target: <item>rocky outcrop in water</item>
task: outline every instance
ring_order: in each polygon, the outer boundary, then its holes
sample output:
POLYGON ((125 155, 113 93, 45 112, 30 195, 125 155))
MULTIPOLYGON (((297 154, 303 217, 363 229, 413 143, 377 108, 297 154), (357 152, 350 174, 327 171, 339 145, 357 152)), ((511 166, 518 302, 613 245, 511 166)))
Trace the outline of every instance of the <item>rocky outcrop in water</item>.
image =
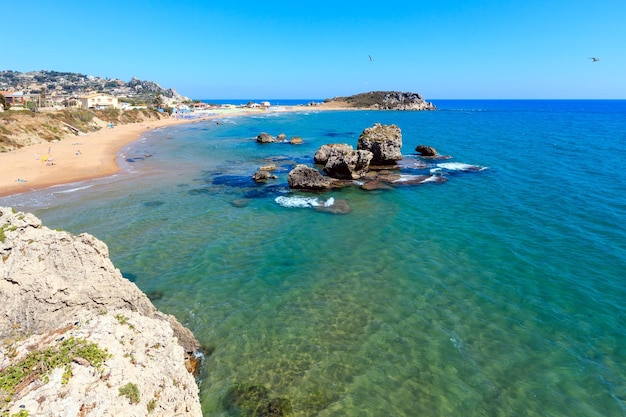
POLYGON ((377 123, 370 127, 365 129, 359 137, 357 147, 358 150, 366 150, 372 152, 373 156, 371 163, 375 165, 388 165, 393 164, 402 159, 402 155, 401 151, 402 145, 402 134, 400 128, 395 125, 384 125, 377 123))
POLYGON ((402 110, 406 111, 433 110, 437 109, 431 102, 427 102, 419 93, 411 92, 383 91, 374 91, 345 97, 336 97, 325 100, 322 106, 331 107, 342 107, 385 110, 402 110))
POLYGON ((292 170, 288 173, 288 181, 290 188, 298 189, 319 190, 328 189, 332 187, 332 179, 326 176, 324 176, 317 170, 300 163, 292 170))
MULTIPOLYGON (((291 188, 317 191, 327 189, 344 187, 358 180, 361 188, 367 191, 373 191, 389 189, 393 186, 413 185, 429 183, 441 183, 447 181, 446 177, 437 172, 442 170, 436 167, 429 174, 430 165, 420 160, 409 157, 409 161, 403 161, 402 149, 402 132, 398 126, 377 123, 370 127, 365 129, 359 137, 356 151, 349 144, 326 144, 319 147, 314 156, 314 163, 319 164, 324 164, 324 171, 328 176, 322 175, 318 170, 300 164, 289 173, 289 184, 291 188)), ((443 157, 438 155, 435 149, 424 145, 418 145, 415 150, 422 156, 430 156, 434 154, 435 158, 445 159, 450 157, 443 157)))
POLYGON ((314 156, 314 164, 320 164, 325 165, 330 157, 334 155, 344 155, 349 152, 353 150, 353 146, 346 144, 325 144, 320 147, 316 152, 314 156))
POLYGON ((267 133, 263 132, 256 137, 256 141, 259 143, 271 143, 275 142, 275 140, 273 136, 267 133))
POLYGON ((372 160, 373 156, 372 152, 365 150, 351 150, 346 153, 333 155, 328 159, 323 170, 331 177, 341 179, 348 179, 352 180, 361 178, 368 170, 371 159, 372 160))
POLYGON ((24 409, 32 415, 93 415, 110 416, 133 415, 178 415, 201 416, 197 385, 190 371, 199 344, 192 333, 171 316, 159 312, 145 295, 132 283, 123 277, 110 261, 107 245, 87 233, 74 236, 67 232, 50 230, 33 214, 16 212, 9 208, 0 207, 0 332, 3 342, 0 348, 0 373, 18 368, 35 353, 61 350, 61 344, 71 341, 92 344, 109 355, 102 363, 94 363, 78 351, 70 350, 65 365, 44 370, 33 367, 16 384, 0 386, 0 407, 12 414, 24 409))
POLYGON ((416 152, 422 156, 430 157, 434 157, 438 155, 437 152, 433 147, 427 146, 420 144, 415 149, 416 152))

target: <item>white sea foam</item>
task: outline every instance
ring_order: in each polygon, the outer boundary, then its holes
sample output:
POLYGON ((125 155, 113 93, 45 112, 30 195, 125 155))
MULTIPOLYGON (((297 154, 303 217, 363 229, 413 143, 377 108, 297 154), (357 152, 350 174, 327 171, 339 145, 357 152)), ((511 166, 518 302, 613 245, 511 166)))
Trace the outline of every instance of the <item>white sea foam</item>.
POLYGON ((399 179, 392 181, 397 183, 400 182, 406 182, 418 180, 416 179, 423 176, 419 175, 400 175, 400 178, 397 178, 399 179))
POLYGON ((320 202, 318 198, 307 197, 293 196, 289 197, 285 196, 280 196, 275 198, 275 202, 284 207, 293 208, 307 208, 323 206, 325 207, 329 207, 333 205, 335 201, 332 197, 324 202, 320 202))
POLYGON ((87 189, 92 187, 92 185, 84 185, 86 186, 77 187, 69 189, 58 191, 54 191, 53 194, 60 194, 71 193, 82 190, 87 189))
POLYGON ((436 182, 440 181, 441 180, 441 176, 432 175, 422 181, 421 182, 421 183, 436 182))
POLYGON ((438 172, 442 170, 453 171, 481 171, 488 168, 480 166, 457 162, 447 162, 445 163, 440 163, 436 165, 436 168, 431 169, 431 173, 438 172))

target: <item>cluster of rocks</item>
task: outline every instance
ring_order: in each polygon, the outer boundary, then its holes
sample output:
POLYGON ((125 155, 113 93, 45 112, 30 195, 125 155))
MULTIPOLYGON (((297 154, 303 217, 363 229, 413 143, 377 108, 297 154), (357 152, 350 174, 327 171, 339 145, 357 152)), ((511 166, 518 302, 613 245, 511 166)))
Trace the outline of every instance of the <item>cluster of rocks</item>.
MULTIPOLYGON (((361 188, 368 190, 390 187, 384 183, 393 183, 400 179, 400 175, 392 173, 400 169, 399 163, 403 158, 402 151, 402 134, 400 128, 395 125, 384 125, 377 123, 370 127, 365 129, 359 137, 356 151, 350 144, 326 144, 321 146, 314 155, 314 164, 323 165, 324 176, 318 169, 302 164, 297 165, 294 169, 289 172, 288 181, 290 188, 309 190, 321 190, 346 186, 346 181, 361 180, 361 188)), ((425 175, 412 179, 412 183, 420 183, 433 176, 425 175)), ((415 150, 422 155, 422 148, 428 148, 431 153, 437 154, 434 148, 419 146, 415 150)), ((438 182, 446 181, 442 176, 434 179, 438 182)))
POLYGON ((265 144, 266 143, 287 143, 296 145, 303 143, 302 138, 294 135, 291 139, 287 139, 287 134, 281 133, 275 137, 273 135, 263 132, 256 137, 257 143, 265 144))
POLYGON ((268 164, 258 168, 258 169, 252 177, 255 182, 262 182, 266 181, 270 179, 275 179, 279 178, 275 175, 271 173, 277 169, 276 164, 268 164))
POLYGON ((60 348, 62 341, 72 339, 87 340, 108 353, 108 358, 101 364, 94 364, 76 354, 68 365, 37 373, 35 368, 13 387, 4 392, 0 386, 0 409, 10 415, 25 411, 32 415, 148 415, 151 410, 156 415, 202 416, 198 388, 192 372, 197 369, 200 345, 191 332, 170 315, 159 312, 147 297, 111 263, 106 244, 85 233, 75 236, 66 232, 52 230, 42 225, 41 220, 31 214, 18 212, 6 207, 0 207, 0 334, 0 373, 17 365, 34 352, 60 348), (121 393, 124 387, 133 387, 136 394, 131 401, 121 393))

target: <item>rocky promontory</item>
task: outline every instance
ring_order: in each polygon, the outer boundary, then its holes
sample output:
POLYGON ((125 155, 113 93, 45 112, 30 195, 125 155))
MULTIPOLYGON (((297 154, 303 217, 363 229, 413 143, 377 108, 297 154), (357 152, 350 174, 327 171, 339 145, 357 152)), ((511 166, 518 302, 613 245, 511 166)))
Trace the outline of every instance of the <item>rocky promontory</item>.
POLYGON ((17 212, 10 208, 0 207, 0 336, 3 342, 0 346, 0 410, 11 415, 26 411, 28 415, 47 416, 69 415, 76 416, 170 416, 175 415, 202 416, 197 385, 192 372, 197 364, 196 354, 200 346, 193 334, 173 317, 159 312, 135 284, 125 279, 109 258, 107 245, 85 232, 77 236, 47 228, 32 214, 17 212))
POLYGON ((339 107, 363 109, 392 110, 436 110, 435 105, 425 100, 419 93, 411 92, 383 91, 373 91, 345 97, 335 97, 330 99, 326 99, 321 106, 326 107, 339 107))

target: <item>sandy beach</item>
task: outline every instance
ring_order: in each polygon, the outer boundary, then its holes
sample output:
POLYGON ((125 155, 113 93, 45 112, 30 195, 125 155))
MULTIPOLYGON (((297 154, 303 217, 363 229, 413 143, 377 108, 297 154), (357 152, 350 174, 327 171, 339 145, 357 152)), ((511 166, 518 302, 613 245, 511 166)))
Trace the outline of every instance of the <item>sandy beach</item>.
POLYGON ((154 121, 115 126, 114 128, 104 128, 99 131, 62 140, 55 143, 44 143, 28 146, 9 152, 0 154, 0 165, 2 173, 0 177, 0 196, 6 196, 45 188, 56 185, 69 183, 112 175, 120 170, 117 160, 117 154, 125 145, 139 139, 144 132, 157 128, 191 121, 171 118, 154 121))
MULTIPOLYGON (((238 108, 211 111, 190 119, 170 118, 116 126, 112 128, 103 128, 99 131, 62 140, 54 143, 50 142, 27 146, 10 152, 0 153, 0 197, 43 189, 53 186, 109 176, 119 172, 121 168, 118 163, 117 158, 121 149, 128 144, 140 139, 143 134, 153 129, 181 124, 226 117, 235 117, 258 113, 264 110, 238 108)), ((277 112, 310 111, 308 107, 274 107, 268 111, 277 112)), ((313 110, 347 110, 346 108, 333 106, 318 106, 313 110)))

